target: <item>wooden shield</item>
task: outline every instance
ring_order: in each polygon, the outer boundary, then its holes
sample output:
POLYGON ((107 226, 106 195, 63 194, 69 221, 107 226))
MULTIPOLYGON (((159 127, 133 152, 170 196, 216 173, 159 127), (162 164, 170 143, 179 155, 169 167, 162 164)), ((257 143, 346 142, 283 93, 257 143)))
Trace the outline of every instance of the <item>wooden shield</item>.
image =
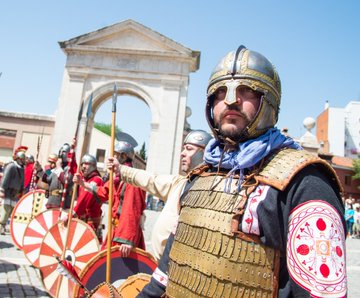
POLYGON ((40 246, 47 231, 53 226, 57 223, 60 218, 60 208, 55 208, 53 209, 45 210, 34 217, 28 224, 25 230, 22 244, 23 248, 22 249, 26 257, 34 267, 39 267, 40 246))
POLYGON ((126 279, 117 290, 121 295, 123 297, 136 297, 144 287, 145 285, 149 283, 151 279, 151 275, 143 273, 139 273, 131 276, 126 279))
POLYGON ((62 222, 59 222, 49 229, 46 233, 41 244, 39 259, 39 267, 44 287, 52 297, 72 297, 74 283, 63 276, 56 270, 58 262, 54 256, 60 256, 61 259, 64 251, 64 258, 71 263, 77 273, 78 274, 85 267, 89 260, 99 252, 100 248, 98 239, 92 228, 84 222, 78 219, 72 219, 69 231, 64 226, 62 222), (67 247, 65 250, 65 243, 68 236, 67 247))
MULTIPOLYGON (((134 248, 131 252, 129 256, 125 258, 121 256, 118 245, 111 248, 111 270, 110 274, 111 278, 111 283, 117 288, 130 276, 140 273, 145 273, 151 275, 157 266, 156 260, 150 253, 138 248, 134 248)), ((103 250, 90 260, 83 270, 79 274, 81 282, 87 289, 91 290, 95 288, 106 280, 106 268, 107 250, 103 250)), ((74 289, 73 297, 79 297, 84 294, 82 289, 76 285, 74 289)))
POLYGON ((25 230, 28 224, 35 216, 41 212, 46 210, 46 204, 48 199, 45 196, 45 190, 36 189, 36 190, 29 192, 23 196, 21 198, 15 206, 10 219, 10 232, 13 242, 17 248, 22 249, 22 243, 24 235, 25 230))

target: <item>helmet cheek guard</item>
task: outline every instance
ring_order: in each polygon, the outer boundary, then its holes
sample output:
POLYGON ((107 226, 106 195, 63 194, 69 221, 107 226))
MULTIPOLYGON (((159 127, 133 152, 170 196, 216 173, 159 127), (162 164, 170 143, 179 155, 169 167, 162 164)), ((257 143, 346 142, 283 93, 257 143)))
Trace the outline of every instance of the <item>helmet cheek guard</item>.
POLYGON ((277 71, 271 62, 265 57, 257 52, 246 49, 244 46, 240 46, 237 51, 232 51, 223 57, 214 69, 210 77, 207 92, 206 116, 208 123, 214 134, 215 138, 223 142, 225 141, 219 132, 219 128, 215 125, 213 113, 213 104, 216 93, 219 88, 226 88, 227 93, 224 100, 229 106, 237 101, 235 93, 238 86, 246 86, 255 91, 262 93, 261 103, 255 116, 251 123, 242 131, 240 139, 232 141, 240 142, 260 136, 277 123, 281 96, 281 83, 277 71))

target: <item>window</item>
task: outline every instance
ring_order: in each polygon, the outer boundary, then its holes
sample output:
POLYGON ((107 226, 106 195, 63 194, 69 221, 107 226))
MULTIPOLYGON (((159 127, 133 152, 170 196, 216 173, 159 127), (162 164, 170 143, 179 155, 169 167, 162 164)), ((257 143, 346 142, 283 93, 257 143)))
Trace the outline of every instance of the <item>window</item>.
POLYGON ((102 163, 104 163, 105 159, 105 150, 103 149, 97 149, 96 154, 96 156, 97 162, 102 163))
POLYGON ((345 175, 345 185, 350 186, 351 186, 351 183, 352 179, 351 175, 345 175))

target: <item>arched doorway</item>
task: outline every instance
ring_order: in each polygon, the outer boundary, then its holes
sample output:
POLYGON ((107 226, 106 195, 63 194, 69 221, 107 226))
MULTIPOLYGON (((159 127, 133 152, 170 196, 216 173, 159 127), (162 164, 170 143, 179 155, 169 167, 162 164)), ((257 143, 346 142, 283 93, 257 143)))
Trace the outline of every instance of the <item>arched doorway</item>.
POLYGON ((179 162, 186 110, 187 92, 189 81, 189 73, 197 70, 199 65, 200 53, 189 49, 132 20, 129 20, 59 43, 67 56, 62 87, 56 118, 53 147, 55 151, 66 141, 72 138, 78 122, 78 108, 83 100, 87 108, 90 97, 92 96, 92 112, 90 120, 86 120, 86 109, 85 107, 79 127, 78 146, 77 151, 86 152, 88 148, 94 116, 101 105, 112 97, 115 82, 118 88, 118 95, 129 95, 146 103, 151 114, 147 169, 155 173, 164 174, 177 174, 179 170, 179 162))

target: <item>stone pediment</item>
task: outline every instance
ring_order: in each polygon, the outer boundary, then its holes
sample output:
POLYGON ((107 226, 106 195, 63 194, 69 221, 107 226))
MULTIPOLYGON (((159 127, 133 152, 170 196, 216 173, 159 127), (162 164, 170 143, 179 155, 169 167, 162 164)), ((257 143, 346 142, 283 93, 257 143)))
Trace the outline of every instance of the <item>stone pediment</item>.
POLYGON ((140 52, 145 51, 148 53, 160 53, 163 55, 171 55, 198 58, 200 53, 192 50, 139 23, 132 20, 127 20, 71 39, 70 40, 59 42, 60 46, 65 52, 84 51, 101 51, 140 52))

